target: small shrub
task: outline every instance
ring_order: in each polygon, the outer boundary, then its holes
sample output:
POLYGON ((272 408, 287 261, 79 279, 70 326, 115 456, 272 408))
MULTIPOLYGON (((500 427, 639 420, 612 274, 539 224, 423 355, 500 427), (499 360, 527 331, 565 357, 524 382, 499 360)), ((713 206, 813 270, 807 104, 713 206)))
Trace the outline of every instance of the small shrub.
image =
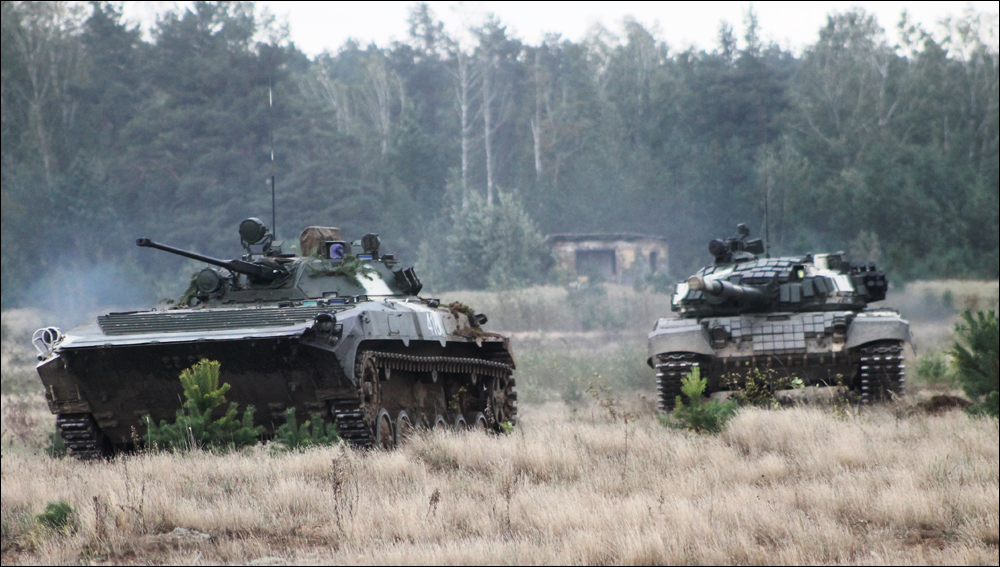
POLYGON ((49 502, 44 513, 36 517, 38 524, 44 528, 54 531, 63 531, 71 527, 75 520, 75 513, 72 507, 64 501, 49 502))
POLYGON ((915 368, 915 376, 917 381, 924 385, 932 387, 955 388, 960 388, 961 385, 954 371, 949 365, 948 357, 945 353, 938 352, 923 356, 916 361, 915 368))
POLYGON ((335 424, 325 423, 322 417, 318 415, 313 415, 311 420, 306 420, 300 427, 297 422, 296 408, 289 408, 285 413, 286 422, 276 430, 274 442, 277 450, 286 451, 304 450, 311 447, 330 446, 338 444, 341 440, 335 424))
POLYGON ((681 396, 677 396, 675 409, 670 416, 660 416, 660 421, 664 426, 701 433, 717 434, 724 429, 727 422, 735 415, 737 407, 736 402, 720 402, 712 400, 704 400, 703 395, 707 385, 707 380, 701 377, 700 368, 695 367, 688 376, 682 379, 682 393, 689 399, 689 405, 685 406, 682 400, 681 396))
POLYGON ((212 419, 213 413, 226 403, 225 394, 231 389, 228 384, 219 385, 220 363, 203 360, 191 368, 184 371, 180 377, 184 392, 185 401, 182 409, 177 412, 175 422, 171 424, 161 421, 158 426, 147 415, 144 420, 149 428, 145 439, 148 448, 174 451, 183 450, 225 450, 236 449, 257 444, 264 427, 254 427, 253 422, 254 409, 252 405, 244 411, 241 420, 237 414, 238 403, 230 403, 223 416, 217 420, 212 419))
POLYGON ((978 312, 975 316, 968 309, 962 316, 964 321, 956 327, 957 340, 952 351, 957 376, 965 392, 975 404, 970 410, 974 413, 990 415, 994 417, 1000 416, 998 405, 1000 386, 1000 333, 996 312, 978 312))

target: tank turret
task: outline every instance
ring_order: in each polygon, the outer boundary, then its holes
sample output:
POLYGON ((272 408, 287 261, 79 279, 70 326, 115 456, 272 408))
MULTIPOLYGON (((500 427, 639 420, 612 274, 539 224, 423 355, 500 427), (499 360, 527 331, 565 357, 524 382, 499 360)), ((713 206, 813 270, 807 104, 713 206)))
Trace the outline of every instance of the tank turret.
POLYGON ((231 385, 230 401, 259 409, 253 420, 271 436, 291 407, 335 424, 342 438, 356 446, 390 448, 402 443, 418 427, 507 431, 516 423, 517 410, 513 359, 508 338, 483 330, 488 318, 457 302, 443 308, 440 300, 419 297, 422 286, 414 271, 381 250, 381 240, 373 233, 348 242, 336 227, 308 227, 300 234, 298 254, 285 254, 268 229, 258 219, 246 219, 238 230, 245 254, 241 259, 223 260, 141 239, 136 244, 209 264, 195 275, 180 301, 169 309, 106 314, 92 323, 64 333, 53 327, 38 331, 34 341, 39 354, 38 372, 61 433, 74 457, 95 458, 134 448, 148 422, 171 419, 180 407, 180 372, 203 359, 219 361, 223 380, 231 385))
POLYGON ((326 301, 365 297, 404 297, 416 295, 422 290, 422 285, 412 268, 402 266, 392 254, 381 254, 381 241, 377 235, 369 233, 356 242, 345 242, 338 228, 310 227, 304 230, 300 238, 300 255, 283 254, 266 227, 258 219, 249 219, 240 224, 241 241, 247 253, 241 259, 223 260, 157 243, 143 237, 136 241, 137 246, 162 251, 208 264, 215 267, 204 269, 193 277, 191 286, 179 302, 179 308, 278 301, 326 301))
POLYGON ((852 264, 845 262, 843 253, 760 259, 765 247, 760 240, 747 240, 750 231, 740 224, 737 238, 710 241, 709 250, 716 260, 713 264, 702 269, 686 282, 678 285, 672 304, 672 309, 683 317, 695 318, 707 316, 777 311, 790 312, 816 312, 846 310, 861 311, 870 304, 885 299, 888 285, 885 273, 872 264, 852 264))
POLYGON ((658 385, 663 411, 671 410, 680 391, 680 380, 696 366, 708 380, 708 392, 724 390, 754 366, 802 379, 807 384, 836 384, 842 378, 861 393, 862 400, 871 402, 904 393, 902 355, 903 343, 912 343, 908 324, 893 311, 873 309, 869 305, 885 300, 888 288, 886 274, 873 263, 857 264, 848 262, 842 253, 766 258, 764 242, 750 238, 750 230, 740 224, 735 238, 711 240, 709 250, 715 261, 676 286, 671 308, 676 317, 660 319, 649 337, 649 364, 658 370, 658 385))

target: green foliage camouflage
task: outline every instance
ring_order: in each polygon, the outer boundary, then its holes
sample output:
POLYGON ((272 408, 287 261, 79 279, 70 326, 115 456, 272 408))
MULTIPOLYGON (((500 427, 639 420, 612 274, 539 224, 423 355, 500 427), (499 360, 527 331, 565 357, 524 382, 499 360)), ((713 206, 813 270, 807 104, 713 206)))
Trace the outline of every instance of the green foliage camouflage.
POLYGON ((780 405, 775 395, 776 391, 792 389, 804 389, 804 384, 802 380, 793 376, 781 376, 775 370, 753 367, 744 375, 740 373, 735 373, 727 378, 727 384, 731 392, 731 400, 741 407, 754 407, 762 409, 778 409, 780 405))
POLYGON ((1000 333, 996 311, 984 312, 980 311, 975 314, 968 310, 962 314, 963 322, 957 325, 956 332, 958 339, 953 348, 952 353, 957 376, 966 393, 975 404, 970 410, 977 413, 1000 417, 1000 352, 1000 333))
POLYGON ((899 278, 1000 278, 1000 151, 998 46, 979 31, 993 25, 993 16, 971 12, 928 30, 909 22, 880 22, 860 8, 830 14, 813 43, 794 53, 761 38, 784 31, 761 29, 751 11, 741 33, 723 24, 716 46, 672 48, 637 21, 576 41, 553 39, 534 44, 519 40, 496 18, 475 24, 476 43, 459 56, 452 38, 466 31, 442 26, 427 4, 413 6, 410 37, 379 49, 352 42, 313 58, 298 50, 275 21, 250 2, 186 2, 158 17, 148 35, 127 22, 115 3, 3 2, 2 79, 0 292, 5 307, 36 298, 39 276, 94 270, 84 298, 108 290, 142 289, 151 302, 183 288, 193 263, 160 255, 140 255, 127 244, 145 234, 188 249, 221 255, 236 244, 222 227, 268 211, 271 197, 261 181, 270 177, 270 123, 274 130, 280 240, 290 243, 303 226, 335 224, 353 236, 376 230, 402 259, 413 258, 423 243, 418 270, 430 289, 501 286, 538 280, 542 234, 570 232, 639 232, 663 235, 671 242, 670 273, 691 273, 704 262, 704 242, 749 219, 763 219, 764 193, 770 194, 772 251, 775 255, 855 249, 899 278), (466 125, 455 110, 459 59, 487 72, 511 94, 493 93, 491 108, 484 108, 484 81, 470 82, 466 125), (485 109, 493 118, 489 159, 484 134, 485 109), (138 276, 99 263, 135 265, 138 276), (268 87, 273 87, 275 107, 268 117, 268 87))
POLYGON ((333 261, 324 259, 319 268, 307 264, 307 268, 312 274, 319 275, 344 277, 357 286, 362 287, 361 277, 369 279, 379 273, 367 263, 352 255, 348 255, 334 265, 333 261))
POLYGON ((173 424, 162 421, 158 424, 154 423, 149 416, 144 417, 148 430, 143 440, 148 449, 173 451, 218 450, 224 451, 241 448, 258 444, 265 428, 253 425, 254 406, 247 407, 240 418, 237 411, 238 405, 234 402, 220 412, 226 403, 225 395, 231 388, 229 384, 219 384, 220 363, 203 360, 191 368, 183 371, 180 377, 185 400, 182 409, 178 410, 173 424))
POLYGON ((736 401, 721 402, 713 400, 705 400, 703 396, 707 385, 706 379, 702 378, 699 368, 694 368, 690 374, 682 379, 681 391, 688 400, 688 405, 684 404, 681 396, 677 396, 675 408, 672 414, 659 416, 661 423, 665 426, 694 432, 702 434, 716 434, 721 432, 736 413, 737 405, 736 401))
POLYGON ((285 413, 285 423, 276 429, 274 441, 276 449, 280 451, 294 451, 317 447, 336 445, 341 441, 335 424, 325 423, 322 417, 314 414, 311 419, 306 421, 302 424, 298 425, 295 408, 288 408, 285 413))

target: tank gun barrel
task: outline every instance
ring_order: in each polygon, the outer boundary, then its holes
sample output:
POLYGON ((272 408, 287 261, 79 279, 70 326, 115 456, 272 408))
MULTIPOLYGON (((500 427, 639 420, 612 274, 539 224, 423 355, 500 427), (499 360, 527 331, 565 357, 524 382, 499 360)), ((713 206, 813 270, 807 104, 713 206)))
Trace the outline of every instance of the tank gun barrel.
POLYGON ((154 242, 147 238, 136 239, 136 245, 140 247, 157 249, 166 252, 226 269, 234 273, 244 274, 252 278, 267 281, 273 281, 283 277, 287 274, 282 270, 276 270, 257 264, 240 260, 221 260, 154 242))
POLYGON ((729 282, 717 280, 707 280, 699 276, 693 276, 688 281, 689 290, 700 291, 704 293, 724 300, 741 301, 748 304, 766 303, 767 298, 763 291, 757 288, 731 284, 729 282))

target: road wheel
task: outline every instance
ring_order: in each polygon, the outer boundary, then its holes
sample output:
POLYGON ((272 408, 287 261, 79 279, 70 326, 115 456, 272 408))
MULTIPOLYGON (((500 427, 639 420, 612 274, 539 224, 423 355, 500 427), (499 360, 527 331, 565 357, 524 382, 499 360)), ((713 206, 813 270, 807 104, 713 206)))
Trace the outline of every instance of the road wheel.
POLYGON ((406 411, 400 411, 397 415, 395 422, 395 446, 398 447, 404 446, 414 432, 414 428, 412 420, 406 411))
POLYGON ((393 423, 388 411, 383 408, 379 413, 376 421, 375 434, 375 439, 376 447, 382 450, 392 450, 395 445, 395 437, 393 423))
POLYGON ((449 423, 443 415, 438 414, 434 419, 432 425, 432 429, 435 431, 444 431, 449 429, 449 423))
POLYGON ((486 432, 489 428, 488 422, 484 413, 476 412, 469 415, 469 429, 476 432, 486 432))

